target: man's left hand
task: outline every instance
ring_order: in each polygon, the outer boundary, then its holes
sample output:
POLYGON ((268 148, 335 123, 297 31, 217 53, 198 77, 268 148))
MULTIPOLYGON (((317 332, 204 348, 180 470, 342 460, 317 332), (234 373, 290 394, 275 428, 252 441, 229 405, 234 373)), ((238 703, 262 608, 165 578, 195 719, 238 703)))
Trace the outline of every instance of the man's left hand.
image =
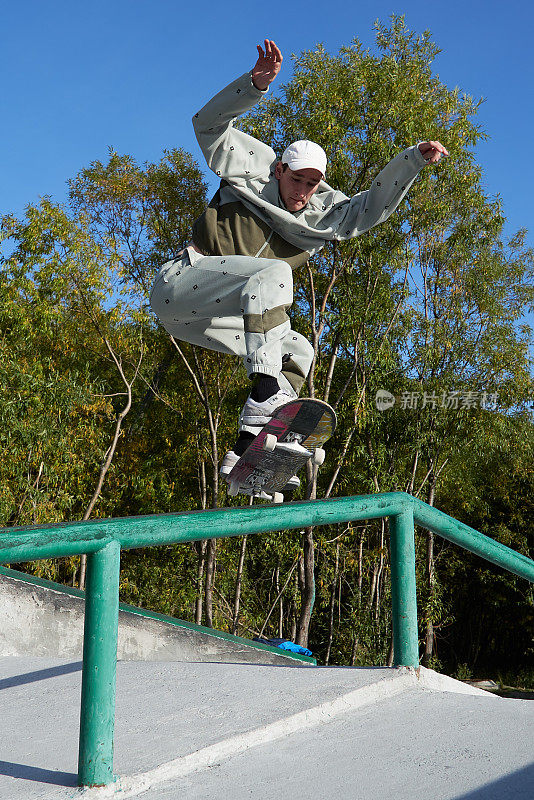
POLYGON ((425 142, 421 142, 418 146, 421 153, 429 165, 430 164, 438 163, 442 155, 448 156, 449 154, 446 148, 438 141, 427 141, 425 142))

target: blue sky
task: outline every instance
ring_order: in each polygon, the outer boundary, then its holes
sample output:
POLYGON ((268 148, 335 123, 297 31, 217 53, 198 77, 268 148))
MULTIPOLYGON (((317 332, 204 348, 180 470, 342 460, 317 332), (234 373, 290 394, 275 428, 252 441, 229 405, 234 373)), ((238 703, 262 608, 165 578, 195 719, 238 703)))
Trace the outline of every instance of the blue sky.
MULTIPOLYGON (((291 53, 313 48, 320 41, 333 53, 357 35, 368 46, 374 43, 373 22, 378 18, 386 24, 392 13, 405 14, 408 27, 419 32, 429 28, 442 52, 435 62, 435 71, 450 88, 456 86, 476 98, 485 98, 478 120, 490 138, 478 146, 476 153, 484 172, 484 186, 489 195, 501 194, 510 234, 520 227, 532 228, 534 166, 530 154, 534 117, 533 102, 532 31, 534 27, 534 10, 526 0, 505 1, 456 0, 443 4, 407 0, 400 2, 329 3, 297 0, 287 4, 220 2, 185 3, 172 0, 94 0, 90 3, 55 1, 20 0, 3 7, 0 37, 0 61, 4 78, 2 90, 0 213, 21 213, 25 205, 47 194, 60 202, 66 198, 66 180, 94 159, 105 159, 109 145, 142 161, 160 159, 163 149, 179 145, 201 160, 190 122, 192 113, 223 85, 253 66, 256 43, 266 37, 276 39, 285 57, 280 83, 292 75, 291 53)), ((529 230, 529 243, 534 246, 534 232, 529 230)))

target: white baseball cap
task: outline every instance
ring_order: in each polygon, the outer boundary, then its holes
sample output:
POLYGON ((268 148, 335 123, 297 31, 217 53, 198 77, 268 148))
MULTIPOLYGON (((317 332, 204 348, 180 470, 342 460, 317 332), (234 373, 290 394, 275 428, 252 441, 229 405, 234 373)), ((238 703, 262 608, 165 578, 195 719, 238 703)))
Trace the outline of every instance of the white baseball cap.
POLYGON ((282 163, 287 164, 291 170, 295 171, 310 168, 318 170, 324 178, 326 173, 327 158, 324 149, 317 144, 309 140, 298 140, 287 147, 282 156, 282 163))

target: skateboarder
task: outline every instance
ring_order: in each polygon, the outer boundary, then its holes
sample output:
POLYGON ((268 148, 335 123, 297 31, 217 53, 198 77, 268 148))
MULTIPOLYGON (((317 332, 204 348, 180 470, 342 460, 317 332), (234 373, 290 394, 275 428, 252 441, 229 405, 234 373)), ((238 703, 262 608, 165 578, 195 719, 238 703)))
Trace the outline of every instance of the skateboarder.
POLYGON ((194 223, 191 243, 175 259, 162 265, 151 291, 151 306, 168 332, 176 338, 220 352, 241 355, 248 377, 253 380, 252 390, 240 415, 238 441, 224 458, 220 472, 226 475, 276 408, 298 396, 309 371, 314 355, 312 345, 300 334, 293 330, 287 313, 293 301, 292 269, 305 263, 329 241, 341 241, 355 237, 388 218, 399 205, 421 168, 449 154, 438 141, 422 142, 403 151, 381 171, 369 189, 350 198, 326 184, 327 156, 319 145, 306 139, 290 144, 279 160, 272 148, 233 127, 234 119, 252 108, 260 100, 280 70, 283 56, 274 41, 265 39, 263 48, 257 45, 258 57, 254 67, 220 92, 192 117, 195 133, 210 168, 221 178, 220 186, 203 215, 194 223))

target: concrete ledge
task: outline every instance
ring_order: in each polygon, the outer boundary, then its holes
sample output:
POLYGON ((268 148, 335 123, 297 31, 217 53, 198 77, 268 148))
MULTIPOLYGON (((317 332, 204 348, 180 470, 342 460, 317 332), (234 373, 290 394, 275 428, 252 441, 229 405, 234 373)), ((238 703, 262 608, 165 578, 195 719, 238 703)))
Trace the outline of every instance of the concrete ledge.
MULTIPOLYGON (((84 603, 84 592, 0 566, 0 602, 2 609, 2 625, 0 629, 0 656, 33 656, 59 658, 81 658, 83 645, 84 603)), ((315 659, 286 651, 230 634, 120 603, 119 619, 118 660, 248 663, 257 663, 301 666, 317 664, 315 659)))

